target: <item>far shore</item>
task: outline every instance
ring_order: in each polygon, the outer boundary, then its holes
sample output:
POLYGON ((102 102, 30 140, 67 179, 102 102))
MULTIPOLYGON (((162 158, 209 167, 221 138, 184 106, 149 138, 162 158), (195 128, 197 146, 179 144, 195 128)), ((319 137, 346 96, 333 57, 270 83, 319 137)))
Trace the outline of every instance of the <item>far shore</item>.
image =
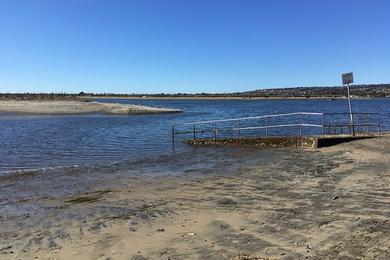
POLYGON ((9 100, 5 101, 0 101, 0 112, 5 112, 29 114, 88 114, 97 113, 110 114, 123 115, 146 114, 169 113, 183 112, 179 109, 165 108, 128 104, 107 103, 80 101, 66 101, 62 100, 48 101, 40 101, 36 100, 22 101, 9 100))
MULTIPOLYGON (((135 99, 140 100, 138 99, 153 100, 328 100, 345 99, 348 97, 254 97, 232 96, 214 96, 216 97, 208 96, 150 96, 118 96, 112 95, 114 96, 77 96, 77 98, 82 99, 90 100, 103 99, 135 99)), ((351 97, 354 99, 372 99, 377 97, 351 97)))

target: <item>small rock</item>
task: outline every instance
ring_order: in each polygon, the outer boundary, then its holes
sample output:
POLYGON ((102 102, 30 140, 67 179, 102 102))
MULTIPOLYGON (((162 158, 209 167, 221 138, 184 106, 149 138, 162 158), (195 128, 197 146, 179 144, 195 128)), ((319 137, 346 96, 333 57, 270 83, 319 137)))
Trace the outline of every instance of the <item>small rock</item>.
POLYGON ((191 233, 187 233, 187 235, 191 236, 195 236, 197 234, 193 232, 189 232, 191 233))
POLYGON ((337 200, 339 197, 340 196, 335 196, 331 199, 333 200, 337 200))
POLYGON ((162 232, 166 231, 165 230, 164 228, 160 228, 158 229, 157 230, 157 231, 162 232))
POLYGON ((232 207, 235 207, 237 204, 238 203, 234 200, 229 198, 222 198, 218 200, 217 201, 217 205, 221 206, 230 207, 228 206, 232 207))

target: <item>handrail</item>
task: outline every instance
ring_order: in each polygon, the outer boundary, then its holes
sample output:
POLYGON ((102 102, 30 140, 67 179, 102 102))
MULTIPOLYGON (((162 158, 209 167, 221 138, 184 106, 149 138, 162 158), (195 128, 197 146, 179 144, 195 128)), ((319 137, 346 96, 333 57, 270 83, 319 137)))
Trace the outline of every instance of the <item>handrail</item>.
POLYGON ((322 115, 325 113, 321 113, 301 112, 293 112, 295 113, 276 114, 266 115, 262 116, 246 117, 237 118, 221 119, 217 120, 199 121, 195 121, 193 122, 173 124, 173 126, 182 125, 186 125, 201 124, 219 122, 238 121, 242 120, 257 119, 267 118, 278 117, 294 115, 322 115))
MULTIPOLYGON (((342 134, 344 133, 344 126, 349 128, 350 133, 354 136, 356 126, 358 134, 363 131, 359 131, 365 129, 365 133, 373 133, 371 128, 373 127, 377 130, 375 132, 380 135, 381 133, 380 113, 364 112, 357 112, 353 113, 353 118, 357 118, 352 123, 344 124, 342 119, 341 123, 325 123, 324 118, 328 118, 329 115, 351 115, 348 113, 328 113, 306 112, 294 112, 292 113, 276 114, 257 116, 236 118, 213 120, 191 122, 174 124, 172 126, 172 145, 174 148, 175 138, 175 134, 193 134, 193 139, 197 139, 197 134, 210 133, 214 133, 214 138, 217 138, 217 134, 223 132, 236 132, 239 139, 241 135, 240 130, 248 130, 265 129, 265 137, 269 137, 269 129, 289 127, 298 127, 299 129, 298 135, 302 137, 302 130, 307 127, 320 128, 320 132, 322 136, 325 136, 325 131, 328 130, 329 134, 333 130, 333 134, 337 134, 340 129, 342 134), (281 124, 269 124, 269 118, 286 117, 288 116, 299 116, 299 118, 294 117, 293 121, 299 119, 299 123, 281 124), (248 126, 240 127, 240 121, 246 120, 250 120, 252 119, 265 119, 262 125, 248 126), (308 117, 303 118, 304 115, 320 116, 315 120, 320 120, 321 124, 309 123, 304 123, 302 119, 308 119, 308 117), (235 126, 218 128, 216 124, 220 122, 235 122, 235 126), (213 129, 200 129, 196 127, 203 124, 209 124, 213 129), (191 126, 192 129, 182 129, 182 131, 175 129, 178 126, 191 126), (364 115, 365 120, 361 122, 359 115, 364 115), (368 117, 370 115, 376 115, 377 120, 368 117)), ((334 118, 340 121, 338 117, 334 118)), ((312 131, 310 135, 313 135, 312 131)))

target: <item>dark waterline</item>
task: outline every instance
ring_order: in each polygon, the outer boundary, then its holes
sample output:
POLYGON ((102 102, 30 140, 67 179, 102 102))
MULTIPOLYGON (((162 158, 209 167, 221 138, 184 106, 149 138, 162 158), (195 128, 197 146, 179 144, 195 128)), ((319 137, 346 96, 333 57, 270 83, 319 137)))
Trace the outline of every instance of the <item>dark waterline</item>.
MULTIPOLYGON (((0 116, 0 139, 1 143, 0 156, 0 172, 27 169, 32 169, 73 165, 116 163, 123 160, 134 160, 146 157, 172 153, 171 140, 171 125, 179 123, 205 120, 263 115, 267 114, 286 113, 301 111, 310 112, 348 112, 347 100, 199 100, 149 100, 145 99, 133 100, 118 99, 98 100, 100 101, 148 105, 183 109, 185 113, 173 114, 126 116, 100 115, 37 116, 4 114, 0 116)), ((382 129, 390 129, 390 99, 366 99, 353 101, 353 108, 355 112, 377 112, 381 114, 382 129)), ((180 152, 190 149, 182 144, 175 148, 180 152)))

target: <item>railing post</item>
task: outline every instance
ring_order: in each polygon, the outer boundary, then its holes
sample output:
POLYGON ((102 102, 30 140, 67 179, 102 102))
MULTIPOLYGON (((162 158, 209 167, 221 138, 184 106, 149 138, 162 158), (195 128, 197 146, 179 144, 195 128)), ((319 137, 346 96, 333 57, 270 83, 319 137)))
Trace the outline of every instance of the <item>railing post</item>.
POLYGON ((196 127, 194 122, 193 127, 193 138, 195 141, 196 137, 196 127))
POLYGON ((236 122, 237 137, 239 140, 240 136, 240 128, 239 130, 240 124, 238 119, 236 122))
POLYGON ((299 135, 301 138, 302 134, 302 114, 299 114, 300 119, 299 128, 299 135))
POLYGON ((368 112, 366 115, 366 124, 367 134, 369 134, 369 121, 368 112))
POLYGON ((322 135, 324 138, 324 115, 322 112, 322 135))
POLYGON ((268 136, 268 118, 266 115, 265 120, 265 132, 267 138, 268 136))
POLYGON ((217 132, 216 121, 214 121, 214 139, 217 139, 217 132))
POLYGON ((377 113, 377 117, 378 127, 378 134, 381 135, 381 126, 380 115, 381 114, 377 113))

